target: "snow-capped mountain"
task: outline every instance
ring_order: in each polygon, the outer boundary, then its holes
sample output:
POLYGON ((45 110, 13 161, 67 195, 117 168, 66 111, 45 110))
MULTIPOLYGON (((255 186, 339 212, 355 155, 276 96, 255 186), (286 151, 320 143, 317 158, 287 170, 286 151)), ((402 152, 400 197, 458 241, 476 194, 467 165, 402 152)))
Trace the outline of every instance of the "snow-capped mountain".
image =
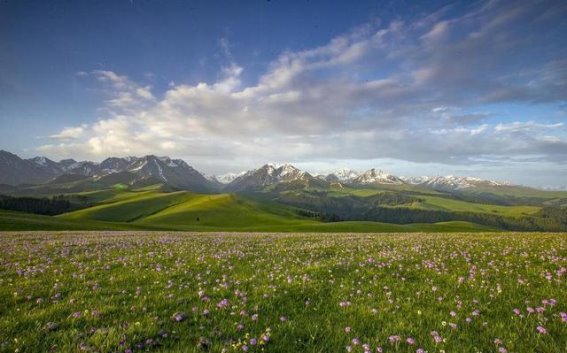
POLYGON ((228 184, 230 183, 237 178, 247 173, 244 170, 243 172, 237 173, 228 173, 216 176, 211 176, 211 178, 217 181, 222 184, 228 184))
POLYGON ((123 170, 119 170, 127 184, 148 184, 156 182, 160 182, 179 189, 186 189, 194 191, 213 191, 217 186, 181 159, 172 159, 168 157, 158 157, 150 155, 139 158, 129 158, 126 162, 130 161, 123 170))
POLYGON ((135 162, 138 158, 132 157, 128 159, 124 158, 111 157, 106 159, 100 163, 100 168, 103 174, 107 174, 114 173, 126 170, 131 163, 135 162))
POLYGON ((0 151, 0 184, 7 184, 11 185, 24 184, 34 184, 44 182, 58 175, 59 171, 55 172, 51 169, 48 159, 42 160, 38 159, 26 160, 21 158, 16 155, 6 151, 0 151))
POLYGON ((112 157, 106 159, 100 163, 85 161, 78 162, 72 159, 68 159, 56 162, 44 157, 37 157, 29 159, 23 159, 6 151, 0 151, 0 184, 6 184, 15 185, 28 183, 35 184, 40 184, 50 181, 50 183, 60 183, 84 180, 91 180, 103 185, 112 185, 120 183, 132 185, 147 185, 153 183, 163 183, 176 188, 197 191, 213 191, 218 189, 218 185, 208 180, 201 174, 182 160, 165 157, 148 156, 142 157, 128 157, 124 158, 112 157))
POLYGON ((346 183, 350 182, 360 176, 361 175, 357 172, 348 168, 340 168, 325 176, 324 180, 331 182, 337 182, 346 183))
POLYGON ((184 189, 196 191, 217 191, 223 189, 229 191, 251 191, 260 190, 266 187, 278 191, 315 186, 324 188, 336 183, 346 186, 396 185, 409 184, 441 191, 451 192, 476 187, 498 187, 511 184, 471 177, 449 176, 398 177, 377 169, 371 169, 361 174, 347 168, 341 168, 328 175, 320 175, 316 177, 289 164, 278 165, 267 164, 257 169, 240 173, 230 173, 215 177, 206 177, 190 166, 182 160, 150 155, 142 157, 110 157, 99 163, 67 159, 56 162, 44 157, 36 157, 29 159, 24 159, 5 151, 0 151, 0 184, 16 185, 21 184, 40 184, 44 183, 59 184, 87 181, 94 181, 106 187, 120 183, 136 186, 162 183, 177 189, 184 189))
POLYGON ((101 169, 100 164, 88 161, 83 161, 79 162, 76 162, 63 169, 63 174, 71 174, 87 176, 94 176, 102 174, 102 170, 101 169))
POLYGON ((302 171, 290 164, 279 165, 267 164, 260 168, 246 172, 246 173, 236 178, 226 186, 227 190, 236 191, 246 191, 257 190, 267 186, 282 183, 300 183, 304 185, 307 185, 316 179, 308 173, 302 171))
POLYGON ((352 182, 354 184, 366 185, 371 184, 404 184, 404 181, 398 177, 385 172, 381 170, 377 170, 373 168, 353 179, 352 182))
POLYGON ((56 175, 62 172, 65 169, 60 164, 49 159, 45 157, 35 157, 28 160, 34 163, 47 172, 51 174, 56 175))
POLYGON ((431 177, 427 176, 417 177, 401 177, 400 179, 409 184, 422 186, 438 190, 450 191, 455 190, 470 188, 481 186, 502 186, 511 185, 508 183, 500 182, 472 177, 463 177, 450 175, 448 176, 435 176, 431 177))

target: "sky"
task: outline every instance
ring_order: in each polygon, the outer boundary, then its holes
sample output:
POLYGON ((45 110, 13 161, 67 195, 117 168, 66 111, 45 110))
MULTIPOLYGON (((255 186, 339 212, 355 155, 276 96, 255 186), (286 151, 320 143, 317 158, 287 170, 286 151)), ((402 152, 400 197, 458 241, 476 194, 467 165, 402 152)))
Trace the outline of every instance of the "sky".
POLYGON ((100 161, 109 156, 154 155, 181 158, 205 174, 220 174, 256 168, 264 164, 289 162, 314 174, 344 167, 360 170, 376 168, 398 175, 467 175, 541 187, 567 187, 567 1, 462 1, 258 1, 121 1, 0 1, 0 148, 27 158, 41 154, 55 160, 66 158, 100 161))

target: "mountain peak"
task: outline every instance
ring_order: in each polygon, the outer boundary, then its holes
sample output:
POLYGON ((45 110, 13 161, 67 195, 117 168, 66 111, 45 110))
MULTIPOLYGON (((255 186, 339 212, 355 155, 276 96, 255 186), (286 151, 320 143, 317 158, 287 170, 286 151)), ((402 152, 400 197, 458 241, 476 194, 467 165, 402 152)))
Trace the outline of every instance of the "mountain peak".
POLYGON ((404 182, 403 180, 395 176, 378 169, 374 168, 368 170, 353 180, 354 183, 363 184, 403 184, 404 182))
POLYGON ((430 177, 426 176, 418 177, 402 177, 403 180, 409 184, 425 186, 431 188, 439 190, 455 190, 478 187, 481 186, 498 186, 511 185, 507 182, 499 182, 491 180, 487 180, 476 177, 466 177, 451 175, 445 176, 434 176, 430 177))

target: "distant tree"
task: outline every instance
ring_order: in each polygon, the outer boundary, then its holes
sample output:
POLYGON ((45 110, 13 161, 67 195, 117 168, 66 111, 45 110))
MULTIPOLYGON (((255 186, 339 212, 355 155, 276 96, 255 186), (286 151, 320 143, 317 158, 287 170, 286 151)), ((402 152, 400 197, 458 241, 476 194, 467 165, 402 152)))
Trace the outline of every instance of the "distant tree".
POLYGON ((45 215, 55 215, 67 212, 71 210, 71 203, 62 195, 55 196, 51 198, 14 197, 12 196, 0 195, 0 209, 10 210, 45 215))

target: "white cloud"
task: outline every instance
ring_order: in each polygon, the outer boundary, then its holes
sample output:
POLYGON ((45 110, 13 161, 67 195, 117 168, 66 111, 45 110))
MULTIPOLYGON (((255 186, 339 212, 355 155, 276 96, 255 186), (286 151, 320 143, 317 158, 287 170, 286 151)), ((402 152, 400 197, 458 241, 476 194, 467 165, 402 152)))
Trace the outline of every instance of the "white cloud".
MULTIPOLYGON (((151 86, 140 84, 123 75, 103 70, 91 73, 106 89, 111 96, 102 107, 100 120, 87 126, 66 129, 51 136, 63 142, 43 145, 41 151, 58 155, 99 159, 111 155, 169 154, 217 170, 237 165, 247 166, 268 161, 323 161, 329 159, 359 160, 385 158, 428 163, 466 164, 480 156, 493 160, 511 160, 514 156, 532 155, 544 160, 567 162, 567 142, 564 134, 553 133, 564 124, 529 121, 494 125, 484 121, 491 113, 466 113, 479 104, 489 102, 505 103, 509 102, 556 101, 562 97, 559 79, 538 81, 537 90, 524 84, 534 77, 520 79, 507 67, 510 54, 509 47, 501 48, 488 36, 481 35, 483 23, 491 23, 492 34, 498 35, 504 25, 518 17, 503 17, 492 9, 482 8, 460 18, 444 18, 446 10, 412 24, 396 21, 382 28, 364 26, 331 40, 328 44, 302 51, 282 53, 259 78, 256 84, 245 86, 241 78, 244 68, 234 62, 227 39, 218 42, 230 63, 220 70, 217 81, 192 84, 170 83, 165 92, 156 96, 151 86), (529 138, 517 140, 518 131, 525 133, 529 138)), ((556 59, 554 66, 545 66, 548 73, 563 69, 556 59)))
POLYGON ((83 134, 85 131, 86 125, 82 125, 84 126, 74 127, 67 127, 63 129, 63 130, 56 134, 50 135, 49 137, 53 139, 65 141, 66 140, 74 140, 79 138, 83 136, 83 134))
POLYGON ((564 126, 564 123, 547 124, 539 123, 533 121, 521 122, 517 122, 507 123, 501 123, 496 125, 495 130, 501 132, 529 132, 537 130, 543 130, 560 128, 564 126))

